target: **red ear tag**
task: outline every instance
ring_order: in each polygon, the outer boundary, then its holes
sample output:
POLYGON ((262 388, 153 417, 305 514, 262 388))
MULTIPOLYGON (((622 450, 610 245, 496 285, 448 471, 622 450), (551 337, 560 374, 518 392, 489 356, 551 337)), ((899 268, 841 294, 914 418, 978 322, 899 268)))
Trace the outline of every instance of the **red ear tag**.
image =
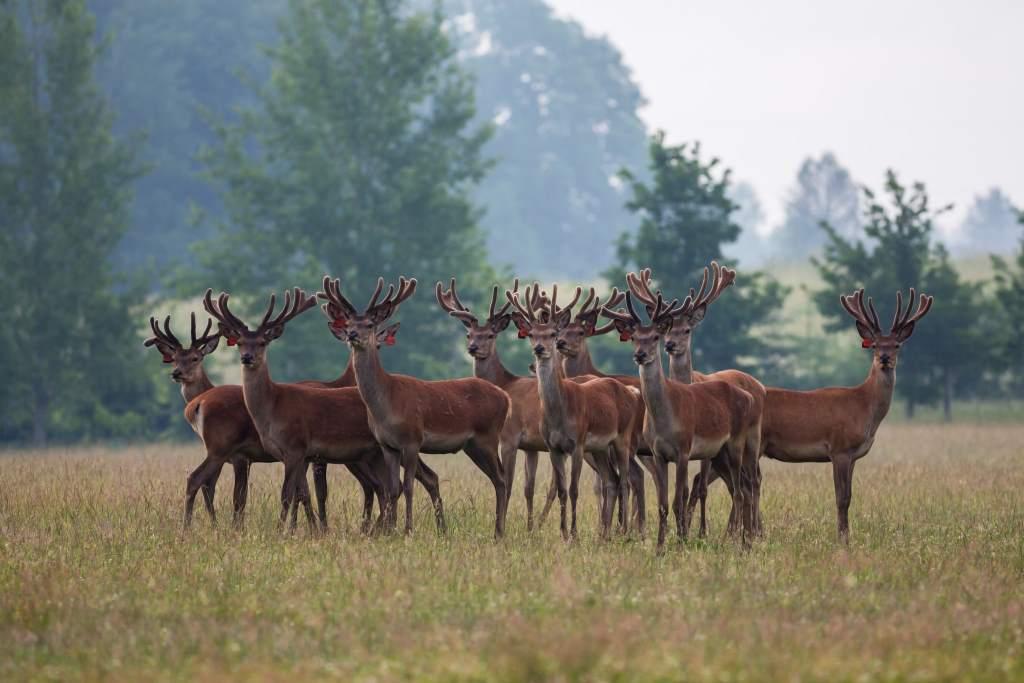
POLYGON ((862 348, 871 348, 875 345, 872 341, 865 339, 863 340, 862 341, 862 348))
POLYGON ((525 328, 518 328, 518 337, 519 339, 523 339, 528 338, 529 334, 525 328))
POLYGON ((330 327, 334 330, 344 330, 347 326, 347 320, 343 318, 339 318, 334 320, 330 323, 330 327))
POLYGON ((239 340, 235 337, 226 337, 226 342, 228 346, 233 346, 237 345, 238 341, 239 340))
POLYGON ((625 331, 620 333, 619 338, 620 341, 625 342, 630 341, 632 335, 629 331, 625 331))
POLYGON ((388 346, 392 346, 396 344, 396 339, 394 334, 389 334, 385 337, 384 344, 388 346))
POLYGON ((168 364, 173 362, 173 357, 167 354, 163 354, 163 362, 168 364))

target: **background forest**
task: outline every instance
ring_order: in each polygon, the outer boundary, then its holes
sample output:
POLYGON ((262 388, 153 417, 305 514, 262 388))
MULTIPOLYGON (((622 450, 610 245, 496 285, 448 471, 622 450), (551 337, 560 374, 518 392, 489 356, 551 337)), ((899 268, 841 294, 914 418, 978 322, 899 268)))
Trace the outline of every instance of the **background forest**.
MULTIPOLYGON (((942 197, 929 197, 925 178, 906 178, 893 168, 882 178, 854 178, 829 151, 812 150, 794 174, 782 224, 766 227, 755 187, 732 181, 729 162, 694 140, 677 145, 645 127, 638 113, 646 101, 614 46, 557 15, 541 0, 176 0, 0 0, 0 307, 7 322, 0 329, 0 441, 37 443, 184 435, 180 397, 156 354, 143 348, 150 314, 168 315, 181 333, 205 288, 230 291, 249 314, 261 309, 269 292, 295 285, 314 291, 325 272, 340 277, 358 297, 367 296, 377 276, 415 275, 425 287, 402 309, 400 342, 385 355, 390 368, 427 378, 468 375, 460 325, 439 312, 430 290, 436 280, 458 275, 463 296, 480 303, 494 282, 509 285, 513 276, 608 289, 632 269, 648 266, 669 295, 684 295, 713 258, 739 269, 737 283, 710 312, 694 338, 695 366, 703 371, 740 366, 774 385, 803 388, 860 382, 869 362, 837 297, 863 285, 885 316, 891 315, 895 290, 915 286, 935 296, 936 305, 901 360, 897 390, 907 416, 1012 415, 1024 391, 1024 229, 1019 211, 1000 189, 981 187, 951 243, 937 227, 947 207, 942 197)), ((275 377, 283 380, 334 377, 348 356, 312 312, 293 324, 272 357, 275 377)), ((594 354, 606 371, 635 372, 623 345, 601 338, 594 354)), ((503 347, 515 371, 526 372, 525 351, 510 334, 503 347)), ((219 380, 236 381, 236 358, 223 350, 215 360, 219 380)))

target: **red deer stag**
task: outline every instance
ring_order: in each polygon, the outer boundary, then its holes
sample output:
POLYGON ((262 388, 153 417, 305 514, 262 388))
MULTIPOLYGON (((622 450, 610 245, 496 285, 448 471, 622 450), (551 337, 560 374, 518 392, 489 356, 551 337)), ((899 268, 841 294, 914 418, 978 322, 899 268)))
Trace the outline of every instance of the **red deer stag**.
MULTIPOLYGON (((736 370, 724 370, 708 375, 692 370, 691 334, 704 318, 708 307, 719 298, 724 290, 735 282, 736 271, 721 266, 712 260, 710 268, 705 267, 699 290, 690 289, 689 294, 673 316, 672 326, 663 334, 663 346, 669 356, 669 378, 687 384, 712 380, 721 380, 732 384, 750 393, 755 401, 755 410, 763 418, 766 390, 763 384, 749 374, 736 370)), ((705 537, 707 532, 706 511, 707 486, 721 474, 712 467, 713 460, 703 460, 701 464, 701 472, 694 477, 692 493, 689 497, 687 523, 691 521, 694 508, 700 502, 700 536, 705 537)), ((639 275, 629 274, 629 287, 634 297, 644 303, 649 315, 655 309, 657 294, 651 290, 651 269, 641 270, 639 275)), ((747 461, 749 468, 742 473, 741 481, 746 488, 745 495, 751 496, 753 509, 759 513, 760 471, 757 461, 747 461)), ((734 508, 730 515, 729 526, 730 531, 736 530, 739 522, 734 508)), ((760 443, 750 445, 755 453, 760 451, 760 443)), ((760 517, 756 523, 757 533, 761 532, 760 517)), ((727 478, 726 485, 732 485, 727 478)))
POLYGON ((392 284, 381 301, 384 278, 379 278, 374 292, 364 311, 360 314, 342 293, 339 280, 325 277, 319 296, 327 301, 324 311, 331 321, 331 329, 337 338, 347 342, 352 349, 357 388, 367 408, 370 428, 393 466, 399 462, 405 467, 402 488, 406 498, 405 532, 412 532, 413 477, 416 471, 419 453, 453 453, 462 450, 491 479, 496 497, 495 536, 503 537, 508 496, 499 454, 499 440, 510 410, 510 398, 501 388, 479 378, 430 381, 389 373, 382 366, 376 344, 372 343, 377 331, 394 313, 399 305, 414 293, 417 281, 400 278, 397 290, 392 284))
POLYGON ((585 452, 592 454, 604 489, 601 519, 601 535, 606 538, 610 532, 614 502, 619 499, 619 527, 624 533, 627 529, 629 467, 635 453, 640 415, 639 392, 613 379, 599 378, 580 383, 566 378, 556 351, 557 331, 570 320, 573 306, 582 292, 578 287, 573 302, 563 310, 557 307, 557 286, 553 286, 551 299, 545 312, 536 308, 538 285, 534 284, 526 293, 526 306, 521 303, 517 292, 507 291, 505 296, 518 312, 513 318, 521 336, 529 337, 535 357, 536 381, 541 407, 541 430, 551 456, 561 513, 561 531, 564 539, 577 534, 576 511, 581 470, 585 452), (564 460, 571 455, 571 476, 567 491, 564 460), (566 494, 571 502, 571 527, 567 527, 566 494))
MULTIPOLYGON (((215 522, 214 498, 215 488, 224 464, 231 461, 234 471, 233 519, 236 526, 241 524, 247 500, 249 469, 253 462, 277 462, 263 448, 245 406, 241 387, 237 385, 214 386, 205 371, 203 364, 205 357, 216 349, 221 333, 210 334, 212 321, 208 322, 205 331, 197 337, 195 315, 191 314, 191 346, 186 349, 172 332, 168 315, 162 330, 157 319, 151 318, 149 322, 154 335, 144 345, 157 347, 166 363, 173 363, 172 379, 181 385, 181 393, 186 402, 185 417, 206 446, 207 458, 190 476, 187 483, 184 526, 190 526, 196 491, 202 490, 208 512, 215 522)), ((374 494, 380 500, 382 511, 385 503, 383 483, 375 481, 367 466, 360 463, 346 465, 362 486, 364 497, 362 529, 366 532, 371 526, 374 494)), ((327 488, 325 463, 313 463, 321 527, 326 530, 326 510, 327 488)), ((321 386, 334 387, 355 385, 350 365, 339 378, 321 386)), ((431 471, 426 471, 424 487, 437 489, 437 476, 431 471)), ((313 386, 317 382, 304 382, 313 386)))
MULTIPOLYGON (((294 512, 299 504, 304 507, 311 530, 314 523, 303 482, 309 461, 340 463, 367 463, 375 480, 385 484, 385 514, 390 520, 397 498, 392 477, 384 457, 369 428, 364 405, 356 388, 327 388, 305 385, 276 383, 272 380, 266 355, 268 345, 282 335, 286 324, 293 318, 316 305, 316 297, 308 296, 299 288, 286 293, 283 309, 275 315, 276 296, 272 295, 267 310, 258 326, 252 330, 229 310, 229 294, 222 293, 216 302, 212 300, 212 291, 208 290, 204 298, 204 307, 220 324, 229 344, 238 346, 243 378, 242 390, 246 408, 266 450, 285 465, 285 498, 294 512)), ((441 510, 439 497, 436 509, 441 510)))
POLYGON ((832 462, 837 512, 837 528, 840 541, 846 543, 849 536, 848 510, 851 501, 854 464, 869 452, 880 424, 888 412, 893 395, 897 360, 901 347, 912 335, 915 325, 931 309, 933 298, 922 294, 915 312, 915 290, 911 287, 908 306, 904 311, 902 293, 897 291, 895 314, 888 334, 883 334, 877 313, 870 297, 865 308, 863 288, 840 298, 841 305, 853 317, 864 348, 873 349, 872 365, 866 380, 857 387, 825 388, 809 391, 797 391, 768 387, 762 450, 766 457, 786 462, 832 462))
MULTIPOLYGON (((664 377, 659 348, 661 338, 670 327, 678 310, 676 301, 666 305, 658 294, 649 324, 644 324, 634 308, 631 293, 626 294, 628 314, 604 308, 602 313, 614 321, 622 341, 632 341, 641 383, 641 392, 646 408, 643 431, 644 437, 654 453, 654 475, 658 498, 659 529, 657 547, 664 547, 668 509, 667 462, 676 463, 676 487, 674 504, 677 532, 681 539, 686 538, 687 467, 689 460, 721 457, 734 482, 734 504, 741 512, 745 542, 751 527, 751 519, 742 492, 736 482, 743 464, 751 432, 756 433, 759 419, 753 397, 745 391, 725 382, 711 381, 690 386, 664 377)), ((756 449, 749 457, 756 458, 756 449)))

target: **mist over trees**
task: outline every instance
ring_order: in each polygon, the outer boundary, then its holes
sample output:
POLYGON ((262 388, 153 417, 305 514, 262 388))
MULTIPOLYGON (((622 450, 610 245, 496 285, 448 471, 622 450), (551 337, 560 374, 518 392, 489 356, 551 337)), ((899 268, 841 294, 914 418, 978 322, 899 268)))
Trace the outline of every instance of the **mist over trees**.
POLYGON ((784 222, 772 236, 774 246, 777 254, 786 260, 803 260, 813 254, 819 253, 828 240, 821 228, 821 223, 827 223, 839 236, 849 239, 857 236, 860 228, 859 190, 846 169, 842 167, 833 154, 826 151, 819 159, 809 157, 801 164, 795 184, 786 202, 784 222))
MULTIPOLYGON (((339 277, 359 305, 378 277, 416 276, 422 290, 402 307, 398 345, 383 354, 388 367, 426 378, 468 374, 458 326, 436 308, 430 288, 456 274, 466 299, 479 302, 514 276, 622 288, 625 271, 647 266, 669 296, 685 296, 712 258, 737 267, 740 274, 695 334, 696 369, 745 368, 769 384, 801 388, 858 382, 868 368, 837 296, 864 285, 887 316, 897 288, 918 287, 937 302, 901 356, 897 394, 910 412, 937 403, 952 417, 955 399, 1024 396, 1021 353, 1024 319, 1024 230, 1012 203, 997 187, 977 199, 967 212, 961 241, 966 251, 995 252, 991 272, 971 273, 953 260, 934 227, 939 214, 923 185, 903 186, 892 171, 879 192, 860 190, 831 153, 804 161, 788 203, 784 231, 762 236, 764 212, 755 187, 738 181, 696 142, 670 146, 662 133, 648 136, 637 113, 645 100, 613 46, 554 14, 541 0, 508 3, 491 0, 318 0, 23 0, 0 3, 0 305, 9 324, 0 327, 0 442, 47 442, 183 434, 179 397, 163 366, 143 350, 141 335, 150 314, 174 309, 177 330, 188 325, 183 314, 207 287, 229 291, 240 315, 261 313, 270 294, 297 284, 312 292, 325 272, 339 277), (808 255, 815 255, 817 276, 807 272, 808 255), (778 279, 755 270, 769 262, 778 279)), ((312 311, 292 323, 271 357, 276 379, 331 379, 339 374, 349 351, 326 332, 324 318, 312 311)), ((596 340, 596 357, 607 371, 635 372, 628 347, 607 336, 596 340)), ((510 334, 501 348, 523 373, 530 352, 510 334)), ((225 351, 214 362, 234 367, 238 360, 225 351)))

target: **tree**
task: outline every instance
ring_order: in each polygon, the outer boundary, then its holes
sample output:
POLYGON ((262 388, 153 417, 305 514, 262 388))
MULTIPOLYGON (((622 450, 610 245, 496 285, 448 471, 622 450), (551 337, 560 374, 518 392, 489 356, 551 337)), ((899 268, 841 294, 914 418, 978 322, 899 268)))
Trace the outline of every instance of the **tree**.
MULTIPOLYGON (((238 123, 217 124, 218 144, 203 155, 210 176, 220 189, 226 219, 216 223, 216 236, 196 250, 204 272, 186 279, 198 288, 208 283, 263 302, 267 292, 295 284, 315 288, 324 272, 340 277, 348 290, 369 293, 378 277, 416 276, 427 287, 402 308, 400 338, 411 339, 385 356, 400 371, 427 377, 449 374, 458 355, 449 322, 431 304, 429 289, 434 280, 457 274, 472 288, 490 280, 477 211, 467 197, 488 167, 480 155, 490 129, 470 126, 475 113, 472 83, 456 61, 439 12, 416 13, 400 0, 312 0, 292 2, 280 25, 280 41, 269 51, 273 65, 271 81, 258 90, 258 105, 244 110, 238 123)), ((289 327, 281 375, 288 377, 324 377, 337 372, 345 351, 327 335, 323 322, 308 314, 289 327)))
POLYGON ((774 236, 779 254, 788 260, 802 260, 812 254, 820 252, 828 240, 820 228, 821 223, 827 223, 841 236, 848 239, 857 237, 860 229, 859 212, 859 192, 848 171, 840 165, 832 153, 825 153, 818 159, 808 158, 802 163, 797 176, 797 184, 791 191, 787 201, 784 223, 774 236))
POLYGON ((999 315, 995 328, 995 334, 987 342, 995 342, 994 365, 998 373, 1009 373, 1012 391, 1018 396, 1024 395, 1024 319, 1024 235, 1020 231, 1020 226, 1024 226, 1024 211, 1017 211, 1019 241, 1017 254, 1012 265, 1005 258, 995 255, 991 257, 995 274, 994 309, 999 315))
POLYGON ((998 188, 992 188, 986 195, 976 196, 961 226, 959 238, 963 243, 962 251, 981 253, 1009 254, 1018 246, 1019 226, 1017 213, 1008 197, 998 188))
POLYGON ((114 139, 112 129, 113 116, 94 83, 93 72, 102 47, 94 40, 94 20, 80 0, 8 2, 0 5, 0 291, 4 292, 5 332, 0 338, 5 389, 3 402, 4 438, 30 438, 41 446, 51 436, 106 436, 130 433, 141 425, 139 410, 151 385, 140 370, 142 355, 128 307, 133 295, 112 278, 109 259, 127 228, 132 186, 143 170, 136 160, 137 141, 114 139))
POLYGON ((764 262, 766 255, 766 241, 759 233, 757 228, 765 222, 765 217, 761 202, 753 186, 747 182, 738 182, 730 185, 729 198, 737 207, 733 219, 741 228, 741 232, 736 242, 725 246, 724 251, 727 256, 736 260, 742 265, 749 267, 759 265, 764 262))
MULTIPOLYGON (((649 142, 651 183, 646 183, 626 169, 620 175, 632 194, 626 208, 640 217, 639 229, 622 234, 618 244, 619 264, 605 274, 612 283, 624 283, 627 270, 650 266, 658 285, 669 297, 680 297, 698 284, 704 267, 712 260, 728 263, 722 248, 738 239, 740 228, 733 219, 738 207, 730 198, 730 171, 719 172, 719 159, 702 160, 699 144, 672 146, 666 144, 664 133, 658 132, 649 142)), ((742 272, 726 297, 728 301, 713 308, 694 337, 693 348, 695 367, 704 372, 727 368, 764 369, 764 361, 773 349, 766 337, 755 333, 756 326, 768 323, 779 311, 787 292, 778 282, 763 273, 742 272)))
POLYGON ((497 161, 494 170, 481 184, 475 196, 488 210, 482 219, 492 260, 497 263, 529 264, 534 273, 561 278, 590 278, 613 260, 613 241, 630 219, 623 207, 625 193, 615 174, 624 167, 643 173, 646 130, 637 112, 645 101, 616 48, 605 38, 586 35, 579 23, 555 17, 550 6, 541 0, 445 0, 444 5, 453 33, 460 42, 462 63, 476 76, 479 121, 493 122, 495 133, 484 152, 497 161))
POLYGON ((830 329, 843 330, 851 326, 848 317, 838 305, 839 296, 862 286, 874 298, 883 321, 891 317, 896 291, 914 287, 935 297, 935 304, 927 319, 918 327, 908 350, 899 357, 900 379, 896 388, 906 400, 907 415, 912 418, 916 404, 933 402, 942 396, 947 418, 952 416, 952 401, 958 384, 967 385, 985 360, 978 342, 978 295, 970 285, 962 281, 950 262, 947 250, 933 239, 935 218, 952 207, 933 208, 924 185, 916 182, 909 189, 901 185, 895 173, 889 169, 884 187, 889 207, 869 189, 864 189, 863 231, 866 239, 850 239, 825 222, 822 227, 827 240, 822 258, 813 258, 826 287, 815 294, 815 300, 830 329))

